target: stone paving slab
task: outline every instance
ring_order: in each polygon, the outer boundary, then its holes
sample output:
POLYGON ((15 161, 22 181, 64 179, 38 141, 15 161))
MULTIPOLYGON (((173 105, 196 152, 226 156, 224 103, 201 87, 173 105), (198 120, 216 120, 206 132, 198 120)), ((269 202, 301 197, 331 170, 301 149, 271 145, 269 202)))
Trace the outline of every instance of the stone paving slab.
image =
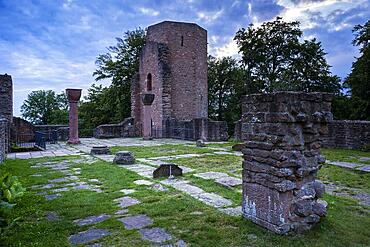
POLYGON ((194 176, 205 179, 216 179, 224 177, 228 177, 228 174, 220 172, 203 172, 205 173, 201 173, 193 174, 194 176))
POLYGON ((95 241, 111 234, 108 230, 104 229, 97 229, 93 228, 83 232, 73 235, 69 237, 69 242, 74 245, 87 243, 90 242, 95 241))
POLYGON ((242 207, 240 206, 236 206, 238 207, 222 208, 217 209, 222 212, 231 216, 241 216, 242 214, 242 207))
POLYGON ((234 187, 242 184, 242 179, 238 178, 236 178, 228 176, 229 177, 222 177, 215 180, 215 182, 221 185, 228 187, 234 187))
POLYGON ((370 165, 366 165, 366 166, 359 167, 357 168, 358 170, 366 172, 370 172, 370 165))
POLYGON ((208 205, 212 206, 216 208, 230 206, 233 204, 231 201, 222 197, 221 196, 214 193, 209 193, 205 192, 207 193, 203 193, 195 195, 196 198, 201 201, 208 205))
POLYGON ((124 193, 126 195, 136 192, 136 190, 134 189, 121 189, 120 192, 124 193))
POLYGON ((140 201, 134 198, 132 198, 128 196, 124 197, 118 198, 113 200, 118 203, 121 208, 124 208, 135 205, 140 203, 140 201))
POLYGON ((134 229, 139 229, 152 225, 153 223, 152 219, 145 215, 141 214, 141 215, 130 216, 117 219, 120 221, 124 224, 125 229, 129 230, 134 229))
POLYGON ((45 218, 49 221, 58 221, 60 219, 58 214, 54 212, 46 212, 45 214, 45 218))
POLYGON ((144 185, 149 186, 153 184, 154 183, 148 180, 135 180, 133 183, 137 185, 144 185))
POLYGON ((72 221, 76 224, 80 226, 82 226, 94 224, 104 221, 110 218, 112 216, 105 214, 100 214, 102 215, 94 216, 90 216, 86 218, 82 219, 79 219, 72 221))
POLYGON ((358 166, 359 166, 359 164, 346 162, 333 161, 327 160, 326 163, 330 163, 329 164, 345 168, 350 168, 352 169, 358 166))
POLYGON ((172 240, 172 236, 163 229, 158 227, 154 227, 156 228, 148 228, 140 229, 139 231, 143 240, 146 240, 152 242, 158 243, 162 243, 167 241, 172 240))

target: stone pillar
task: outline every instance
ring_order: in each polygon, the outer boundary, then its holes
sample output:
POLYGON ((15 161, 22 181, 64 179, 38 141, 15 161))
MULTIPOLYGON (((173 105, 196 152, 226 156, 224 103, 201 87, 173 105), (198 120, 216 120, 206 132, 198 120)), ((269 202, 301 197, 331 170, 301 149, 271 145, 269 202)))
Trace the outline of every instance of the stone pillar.
POLYGON ((13 90, 12 79, 10 75, 4 74, 6 75, 0 75, 0 117, 7 119, 11 124, 13 120, 13 90))
POLYGON ((152 127, 151 106, 154 100, 155 95, 153 94, 147 93, 142 95, 142 101, 144 105, 143 108, 143 138, 144 140, 148 140, 152 139, 152 131, 151 133, 152 127))
POLYGON ((71 144, 78 144, 80 143, 78 135, 78 102, 81 96, 81 93, 82 89, 66 89, 66 93, 68 98, 69 104, 69 136, 68 143, 71 144))
POLYGON ((325 162, 325 158, 320 155, 320 135, 327 133, 327 123, 332 120, 331 107, 332 95, 323 93, 276 92, 278 93, 248 95, 243 100, 243 114, 241 120, 245 128, 241 129, 247 140, 245 144, 246 148, 242 151, 244 155, 243 170, 243 216, 268 229, 280 234, 286 234, 292 232, 302 232, 311 228, 313 224, 319 221, 321 217, 326 215, 326 203, 317 199, 324 194, 325 189, 323 184, 315 178, 321 163, 325 162))

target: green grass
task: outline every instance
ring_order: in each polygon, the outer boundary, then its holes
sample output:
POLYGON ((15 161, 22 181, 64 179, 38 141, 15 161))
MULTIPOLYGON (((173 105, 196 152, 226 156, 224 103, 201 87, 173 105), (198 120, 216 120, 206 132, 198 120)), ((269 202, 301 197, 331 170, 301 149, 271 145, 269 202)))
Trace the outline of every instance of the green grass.
POLYGON ((362 157, 369 157, 370 159, 370 152, 361 151, 357 150, 341 149, 328 149, 326 148, 321 150, 322 154, 326 157, 327 160, 335 161, 348 162, 359 163, 366 164, 370 164, 370 161, 360 161, 359 159, 362 157))
POLYGON ((136 158, 147 158, 154 157, 167 156, 185 154, 198 154, 211 153, 215 151, 205 147, 201 148, 197 147, 194 145, 168 144, 164 144, 166 145, 152 146, 147 147, 137 146, 125 147, 115 146, 110 149, 113 154, 119 151, 129 151, 133 153, 136 158))
MULTIPOLYGON (((15 223, 1 232, 0 239, 0 246, 69 246, 68 239, 69 235, 91 228, 91 226, 78 227, 72 223, 73 220, 103 213, 112 214, 119 209, 113 200, 124 195, 118 191, 124 188, 131 188, 138 190, 131 195, 143 203, 129 207, 129 215, 146 214, 154 220, 154 226, 163 227, 177 239, 183 239, 192 246, 303 246, 370 246, 370 240, 370 216, 368 208, 359 205, 357 201, 347 198, 327 195, 323 198, 329 202, 328 216, 306 234, 301 236, 280 236, 264 229, 241 217, 233 217, 225 215, 187 195, 172 189, 162 192, 155 192, 148 187, 135 185, 133 181, 143 178, 134 173, 106 162, 100 161, 90 164, 81 163, 71 166, 81 168, 81 177, 85 179, 96 178, 102 182, 103 194, 84 190, 79 191, 61 192, 62 196, 54 201, 47 201, 41 196, 36 196, 37 190, 30 189, 31 185, 46 183, 50 179, 63 176, 60 172, 43 169, 30 168, 35 162, 65 160, 66 156, 52 159, 8 160, 0 168, 0 172, 8 171, 18 176, 27 191, 19 201, 10 219, 19 218, 15 223), (54 211, 60 215, 61 220, 56 222, 47 222, 44 216, 47 211, 54 211), (41 173, 44 177, 29 177, 35 173, 41 173), (202 215, 195 215, 191 212, 202 212, 202 215), (255 234, 256 239, 252 238, 255 234)), ((213 155, 201 157, 174 160, 174 162, 193 168, 195 172, 212 171, 226 172, 232 175, 240 174, 242 158, 230 155, 213 155)), ((151 246, 148 242, 142 241, 139 234, 136 230, 125 230, 122 223, 113 218, 95 225, 95 227, 108 228, 113 234, 102 239, 103 246, 151 246)), ((329 165, 324 165, 319 174, 320 179, 330 182, 340 183, 367 191, 369 187, 369 175, 329 165)), ((188 173, 185 179, 209 192, 215 192, 233 201, 236 205, 240 205, 241 195, 238 188, 230 189, 216 184, 212 181, 197 178, 188 173)), ((159 156, 159 152, 165 153, 174 151, 166 149, 156 153, 154 148, 132 147, 130 151, 136 150, 144 156, 152 152, 159 156)), ((193 153, 194 150, 179 146, 183 153, 193 153)))
POLYGON ((174 163, 178 165, 183 165, 191 168, 196 170, 196 172, 203 172, 210 171, 219 172, 223 172, 234 176, 241 177, 242 167, 242 157, 231 155, 220 155, 216 154, 214 155, 205 156, 190 158, 184 158, 176 159, 168 161, 169 162, 174 163))
POLYGON ((352 188, 362 189, 362 190, 370 194, 370 173, 366 172, 359 171, 338 167, 328 164, 324 164, 320 170, 318 174, 319 179, 325 181, 352 188))

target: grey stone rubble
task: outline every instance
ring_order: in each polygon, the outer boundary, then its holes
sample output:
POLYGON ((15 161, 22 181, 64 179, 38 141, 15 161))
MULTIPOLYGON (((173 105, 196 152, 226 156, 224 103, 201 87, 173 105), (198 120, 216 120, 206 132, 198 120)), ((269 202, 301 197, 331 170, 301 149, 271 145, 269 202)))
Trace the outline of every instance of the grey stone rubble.
POLYGON ((370 194, 366 193, 359 189, 356 189, 344 186, 333 184, 325 184, 326 192, 331 195, 347 197, 350 197, 359 201, 359 204, 370 207, 370 194))
POLYGON ((94 224, 104 221, 110 218, 112 216, 105 214, 100 214, 102 215, 94 216, 90 216, 86 218, 82 219, 79 219, 72 221, 76 224, 80 226, 82 226, 94 224))
POLYGON ((45 214, 45 218, 49 221, 58 221, 60 219, 58 214, 54 212, 46 212, 45 214))
POLYGON ((130 165, 135 163, 135 159, 132 153, 127 151, 120 151, 116 153, 114 158, 113 163, 124 165, 130 165))
POLYGON ((90 242, 95 241, 104 237, 107 236, 111 235, 111 234, 108 230, 104 229, 97 229, 93 228, 86 231, 73 235, 69 237, 69 242, 74 245, 80 244, 84 244, 90 242))

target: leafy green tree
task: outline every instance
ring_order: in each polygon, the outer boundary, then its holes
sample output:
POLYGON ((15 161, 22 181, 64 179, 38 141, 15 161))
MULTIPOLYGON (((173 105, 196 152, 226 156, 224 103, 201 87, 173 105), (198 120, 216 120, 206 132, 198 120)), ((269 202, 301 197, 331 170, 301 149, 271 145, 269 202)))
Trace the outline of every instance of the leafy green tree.
POLYGON ((356 25, 353 30, 355 37, 351 44, 360 47, 360 55, 352 65, 352 69, 351 72, 345 80, 345 85, 348 89, 352 100, 352 104, 357 103, 360 107, 360 109, 354 109, 357 111, 352 111, 352 117, 356 119, 365 119, 370 120, 370 20, 363 25, 356 25))
POLYGON ((268 92, 287 90, 290 91, 302 91, 306 92, 319 91, 338 93, 341 89, 340 80, 337 76, 332 75, 329 70, 330 68, 325 58, 326 54, 321 46, 321 43, 315 39, 300 41, 302 37, 302 32, 299 28, 299 22, 284 22, 281 17, 277 17, 274 21, 264 23, 259 27, 254 27, 252 23, 247 29, 242 28, 236 34, 235 39, 242 55, 242 61, 245 71, 245 87, 247 93, 268 92))
MULTIPOLYGON (((139 70, 139 59, 141 50, 145 43, 146 32, 142 29, 138 29, 133 31, 127 31, 123 38, 116 38, 117 42, 116 46, 110 46, 107 53, 99 55, 96 61, 97 69, 93 74, 96 81, 107 79, 111 79, 112 84, 106 89, 98 89, 95 87, 91 92, 95 90, 104 90, 103 94, 96 92, 89 100, 93 102, 100 96, 104 98, 104 100, 100 100, 100 102, 108 105, 99 105, 104 109, 108 109, 112 112, 103 117, 105 122, 105 123, 122 121, 126 117, 130 116, 131 108, 131 92, 130 94, 131 81, 133 77, 139 70)), ((98 120, 95 122, 103 122, 98 120)))
POLYGON ((68 103, 66 95, 64 93, 58 94, 51 90, 38 90, 30 93, 27 98, 23 103, 21 107, 22 116, 34 124, 63 124, 68 123, 68 115, 67 111, 68 103))
POLYGON ((240 100, 242 95, 244 95, 243 84, 244 72, 240 67, 237 61, 230 57, 226 57, 218 59, 209 55, 208 60, 208 88, 209 114, 210 118, 222 121, 228 121, 229 130, 232 130, 233 123, 240 118, 240 100))

